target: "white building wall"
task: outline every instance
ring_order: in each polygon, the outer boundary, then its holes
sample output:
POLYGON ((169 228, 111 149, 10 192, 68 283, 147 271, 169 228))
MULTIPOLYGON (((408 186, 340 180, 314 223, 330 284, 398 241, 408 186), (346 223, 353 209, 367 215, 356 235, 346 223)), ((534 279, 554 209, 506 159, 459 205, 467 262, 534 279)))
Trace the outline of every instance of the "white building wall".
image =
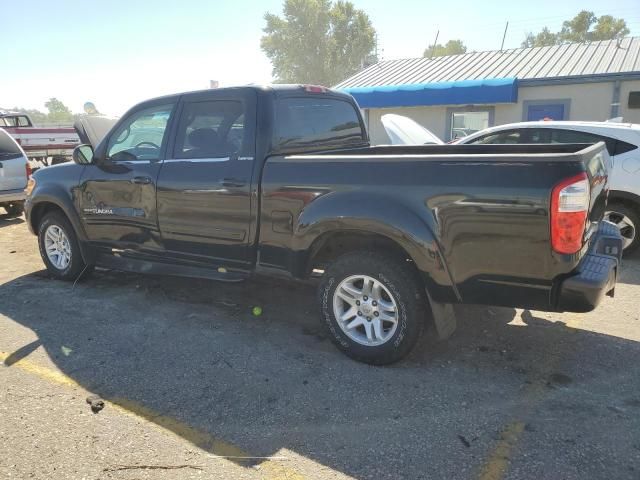
MULTIPOLYGON (((614 92, 614 82, 590 82, 592 83, 519 87, 518 94, 518 102, 514 104, 498 104, 488 107, 494 107, 494 125, 517 122, 526 120, 525 101, 562 101, 569 100, 569 114, 567 120, 603 121, 611 118, 611 108, 614 92)), ((447 129, 447 106, 436 106, 434 107, 408 107, 377 109, 369 109, 369 130, 372 143, 377 144, 390 143, 382 125, 380 119, 383 114, 392 113, 408 116, 446 141, 450 138, 447 129)), ((628 109, 628 95, 630 91, 640 91, 640 80, 621 81, 619 115, 623 116, 625 122, 640 123, 640 109, 628 109)), ((478 107, 487 107, 487 105, 478 105, 478 107)), ((450 107, 461 107, 458 105, 450 107)))

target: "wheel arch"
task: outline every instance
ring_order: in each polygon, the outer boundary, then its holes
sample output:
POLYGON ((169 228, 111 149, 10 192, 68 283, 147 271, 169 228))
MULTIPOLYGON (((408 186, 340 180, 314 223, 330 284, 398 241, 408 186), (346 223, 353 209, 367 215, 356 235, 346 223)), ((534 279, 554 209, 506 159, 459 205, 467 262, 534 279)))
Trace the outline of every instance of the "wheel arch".
POLYGON ((429 210, 424 210, 424 217, 420 215, 409 206, 401 203, 395 198, 381 196, 375 197, 350 194, 330 195, 323 202, 321 198, 310 205, 302 212, 294 226, 293 250, 298 252, 294 275, 304 277, 311 273, 312 269, 347 251, 373 249, 400 256, 412 262, 424 280, 426 286, 432 295, 442 301, 450 302, 459 300, 459 295, 429 223, 436 224, 429 210))

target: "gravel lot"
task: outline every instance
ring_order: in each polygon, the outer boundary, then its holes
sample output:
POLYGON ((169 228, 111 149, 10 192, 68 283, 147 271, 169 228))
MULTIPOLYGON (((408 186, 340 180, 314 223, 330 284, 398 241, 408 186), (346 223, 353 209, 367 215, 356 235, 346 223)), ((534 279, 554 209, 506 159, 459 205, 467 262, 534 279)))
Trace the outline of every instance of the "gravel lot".
POLYGON ((351 361, 336 350, 320 328, 313 286, 262 279, 234 285, 180 278, 150 277, 100 270, 76 286, 49 279, 23 219, 0 218, 0 384, 0 478, 83 479, 285 478, 432 479, 640 479, 640 257, 626 259, 615 296, 590 314, 551 314, 502 308, 458 307, 459 329, 448 342, 435 342, 430 331, 407 361, 390 367, 372 367, 351 361), (105 409, 94 415, 85 400, 92 393, 106 401, 105 409), (253 305, 263 308, 262 316, 251 315, 253 305))

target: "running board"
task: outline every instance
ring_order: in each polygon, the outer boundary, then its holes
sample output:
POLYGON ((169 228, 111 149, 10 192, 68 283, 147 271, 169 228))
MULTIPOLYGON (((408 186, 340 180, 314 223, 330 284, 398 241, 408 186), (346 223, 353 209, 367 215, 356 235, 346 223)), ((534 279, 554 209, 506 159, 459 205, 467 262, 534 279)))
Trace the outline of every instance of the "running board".
POLYGON ((144 260, 119 253, 110 254, 104 253, 99 253, 94 260, 99 266, 128 272, 157 275, 165 275, 198 278, 229 282, 240 282, 245 280, 249 277, 249 273, 234 271, 229 271, 221 267, 216 270, 215 267, 208 268, 190 265, 144 260))

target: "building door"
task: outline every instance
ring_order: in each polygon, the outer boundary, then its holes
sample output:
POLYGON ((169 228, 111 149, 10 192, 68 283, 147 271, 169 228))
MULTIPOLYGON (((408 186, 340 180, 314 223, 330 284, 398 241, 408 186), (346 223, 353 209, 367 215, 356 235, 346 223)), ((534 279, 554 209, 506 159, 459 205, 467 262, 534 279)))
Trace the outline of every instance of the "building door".
POLYGON ((565 110, 565 104, 542 104, 540 105, 529 105, 527 112, 527 121, 552 120, 564 120, 565 110))

